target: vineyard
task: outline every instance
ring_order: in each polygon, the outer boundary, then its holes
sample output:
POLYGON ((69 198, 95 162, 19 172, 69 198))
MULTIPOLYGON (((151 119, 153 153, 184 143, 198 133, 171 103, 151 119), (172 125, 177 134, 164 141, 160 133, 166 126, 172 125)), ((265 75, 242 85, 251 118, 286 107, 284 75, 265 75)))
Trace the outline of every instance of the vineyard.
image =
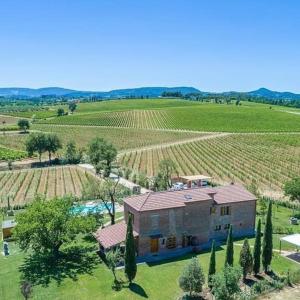
POLYGON ((46 198, 52 198, 56 196, 72 195, 79 196, 81 195, 84 185, 91 179, 91 175, 80 168, 75 166, 66 166, 60 167, 54 167, 35 169, 30 169, 18 171, 12 171, 0 172, 0 207, 6 206, 9 197, 10 205, 13 206, 22 206, 33 200, 37 194, 46 196, 46 198))
POLYGON ((179 173, 183 175, 200 174, 206 174, 212 176, 216 182, 222 183, 234 181, 248 185, 254 182, 262 192, 269 195, 273 190, 275 196, 280 193, 284 182, 300 174, 300 134, 233 134, 231 135, 168 147, 157 148, 144 151, 135 151, 129 152, 120 157, 120 163, 138 172, 142 172, 150 176, 157 174, 159 161, 165 158, 169 158, 176 162, 179 170, 179 173))
MULTIPOLYGON (((135 102, 138 108, 133 110, 125 109, 118 111, 114 110, 115 107, 111 104, 105 104, 107 109, 111 106, 111 110, 106 111, 102 111, 100 103, 96 106, 99 110, 96 109, 92 112, 81 113, 80 110, 73 115, 52 118, 47 120, 39 120, 40 123, 67 125, 83 125, 104 126, 157 129, 181 129, 199 131, 246 132, 275 132, 279 131, 286 132, 300 132, 299 114, 289 114, 285 112, 274 109, 270 109, 269 105, 256 104, 245 102, 240 106, 233 105, 206 103, 201 103, 186 101, 179 101, 181 106, 158 108, 153 108, 150 101, 146 102, 139 100, 131 100, 130 105, 135 102)), ((161 102, 166 101, 167 104, 169 100, 160 100, 161 102)), ((85 107, 89 104, 84 103, 85 107)))
POLYGON ((0 161, 3 160, 15 160, 27 157, 27 153, 23 151, 15 150, 3 147, 0 147, 0 161))
MULTIPOLYGON (((148 130, 144 129, 126 128, 93 127, 75 126, 37 125, 33 125, 33 129, 45 132, 55 133, 62 138, 63 143, 66 143, 70 140, 74 140, 80 147, 85 146, 90 142, 92 138, 98 137, 103 138, 111 142, 120 150, 142 147, 155 144, 172 142, 177 141, 184 140, 205 135, 204 133, 193 132, 148 130)), ((1 143, 1 136, 0 138, 0 145, 1 143)))

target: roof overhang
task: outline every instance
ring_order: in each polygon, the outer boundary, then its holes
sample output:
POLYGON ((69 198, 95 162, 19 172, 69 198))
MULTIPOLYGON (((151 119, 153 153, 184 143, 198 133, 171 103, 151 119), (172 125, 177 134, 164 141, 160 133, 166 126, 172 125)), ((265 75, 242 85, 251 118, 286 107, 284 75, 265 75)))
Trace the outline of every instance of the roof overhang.
POLYGON ((281 241, 285 241, 296 246, 300 247, 300 234, 294 234, 286 236, 280 238, 281 241))

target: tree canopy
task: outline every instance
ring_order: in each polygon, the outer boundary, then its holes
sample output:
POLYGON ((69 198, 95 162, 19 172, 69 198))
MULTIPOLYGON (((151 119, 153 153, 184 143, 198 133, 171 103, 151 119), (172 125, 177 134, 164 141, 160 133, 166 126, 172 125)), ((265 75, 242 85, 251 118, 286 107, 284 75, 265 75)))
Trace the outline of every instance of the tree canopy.
POLYGON ((86 216, 82 217, 74 214, 71 211, 74 199, 66 197, 64 198, 55 198, 50 200, 46 200, 38 197, 25 211, 17 215, 16 218, 17 225, 14 230, 14 235, 21 250, 26 251, 30 249, 37 253, 58 255, 60 247, 65 243, 73 241, 78 233, 87 233, 92 231, 96 228, 95 219, 91 216, 86 216))
POLYGON ((292 201, 296 201, 294 200, 300 201, 300 177, 297 177, 285 183, 284 188, 284 192, 286 196, 289 196, 292 201))
POLYGON ((22 130, 25 134, 27 131, 30 127, 30 122, 26 119, 21 119, 19 120, 18 121, 18 126, 20 130, 22 130))
POLYGON ((88 148, 88 154, 90 161, 93 165, 95 168, 97 174, 100 174, 104 176, 102 177, 107 177, 110 175, 112 168, 114 162, 115 162, 117 155, 117 150, 114 146, 114 145, 101 138, 95 138, 89 143, 88 148))

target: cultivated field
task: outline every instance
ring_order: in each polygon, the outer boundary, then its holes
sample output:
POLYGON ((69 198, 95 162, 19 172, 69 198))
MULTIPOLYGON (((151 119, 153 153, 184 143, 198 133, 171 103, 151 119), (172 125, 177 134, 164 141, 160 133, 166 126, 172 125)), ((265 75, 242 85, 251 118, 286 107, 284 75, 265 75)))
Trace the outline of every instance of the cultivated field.
POLYGON ((3 160, 15 160, 27 157, 27 153, 23 151, 21 151, 0 146, 0 161, 3 160))
POLYGON ((75 166, 66 166, 60 167, 54 167, 22 170, 18 171, 10 171, 0 172, 0 207, 7 206, 7 199, 9 196, 10 204, 11 206, 15 206, 27 204, 34 199, 37 194, 46 196, 46 198, 52 198, 56 196, 73 195, 80 196, 84 186, 91 177, 91 176, 82 169, 75 166))
MULTIPOLYGON (((106 112, 101 106, 101 102, 97 104, 92 112, 86 110, 77 112, 73 115, 52 118, 47 120, 41 120, 38 122, 54 124, 82 125, 113 126, 141 128, 176 129, 207 131, 240 132, 271 132, 284 131, 291 132, 295 131, 300 132, 299 114, 291 114, 275 109, 270 109, 270 106, 262 104, 254 104, 250 102, 244 102, 241 106, 221 104, 206 103, 177 100, 128 100, 128 107, 121 109, 127 101, 123 101, 119 104, 104 102, 106 112), (168 105, 176 103, 173 107, 168 105), (164 108, 161 103, 165 103, 164 108), (136 106, 133 110, 134 103, 136 106), (120 108, 117 112, 116 108, 120 108)), ((85 103, 85 106, 90 105, 85 103)))
POLYGON ((12 116, 10 116, 0 115, 0 128, 2 128, 7 125, 12 125, 17 124, 18 120, 20 119, 12 116))
POLYGON ((281 193, 283 183, 292 178, 300 175, 300 134, 233 134, 231 135, 218 137, 211 139, 200 140, 195 142, 167 147, 156 148, 143 151, 131 151, 120 157, 120 163, 139 172, 142 172, 150 176, 157 174, 159 161, 165 158, 169 158, 176 162, 180 175, 201 174, 206 174, 212 176, 215 181, 221 183, 235 181, 248 185, 254 182, 260 189, 265 194, 276 196, 281 193))
MULTIPOLYGON (((204 133, 193 132, 171 131, 148 130, 129 128, 118 128, 83 126, 62 126, 38 124, 32 126, 32 129, 44 132, 55 133, 62 139, 63 144, 64 144, 73 139, 79 147, 84 147, 89 143, 92 138, 98 137, 103 138, 111 142, 120 150, 130 149, 140 147, 161 143, 165 143, 183 140, 203 136, 204 133)), ((0 145, 3 145, 7 147, 23 150, 25 149, 24 143, 27 137, 23 135, 0 136, 0 145)))

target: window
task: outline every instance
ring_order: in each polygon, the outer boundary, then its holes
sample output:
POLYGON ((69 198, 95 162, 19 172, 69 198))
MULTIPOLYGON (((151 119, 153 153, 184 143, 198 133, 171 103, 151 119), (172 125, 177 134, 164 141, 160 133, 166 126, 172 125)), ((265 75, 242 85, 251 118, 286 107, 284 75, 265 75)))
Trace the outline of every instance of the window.
POLYGON ((176 237, 174 236, 170 236, 172 237, 168 237, 166 243, 166 247, 169 249, 176 248, 176 237))
POLYGON ((221 225, 216 225, 215 227, 215 231, 220 231, 221 229, 221 225))
POLYGON ((154 229, 158 229, 159 227, 159 215, 157 214, 153 215, 151 215, 151 228, 154 229))
POLYGON ((228 215, 232 214, 231 213, 231 207, 229 206, 225 206, 221 207, 221 216, 228 215))
POLYGON ((230 224, 225 224, 224 227, 224 229, 229 229, 230 228, 230 224))
POLYGON ((214 207, 210 207, 210 213, 211 215, 216 213, 216 207, 212 206, 214 207))
POLYGON ((134 223, 134 214, 132 212, 128 212, 128 217, 131 216, 132 222, 133 225, 134 223))

